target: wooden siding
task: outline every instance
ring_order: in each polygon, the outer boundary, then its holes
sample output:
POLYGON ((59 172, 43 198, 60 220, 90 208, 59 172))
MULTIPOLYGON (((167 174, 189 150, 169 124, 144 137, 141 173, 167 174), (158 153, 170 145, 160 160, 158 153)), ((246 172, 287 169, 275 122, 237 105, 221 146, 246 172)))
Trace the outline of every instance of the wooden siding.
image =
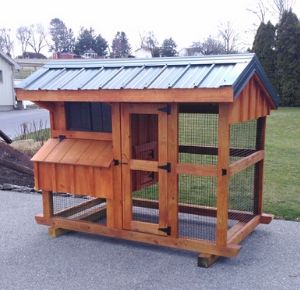
POLYGON ((262 86, 259 82, 256 76, 253 76, 248 83, 244 88, 238 97, 231 106, 231 109, 229 123, 236 123, 243 122, 260 118, 270 114, 271 109, 275 109, 275 106, 273 102, 270 98, 266 93, 262 86))
POLYGON ((112 144, 108 141, 82 140, 74 139, 66 139, 60 142, 59 139, 49 139, 31 160, 35 162, 34 171, 35 169, 35 187, 46 191, 63 192, 107 198, 112 198, 112 170, 111 166, 112 158, 112 144))

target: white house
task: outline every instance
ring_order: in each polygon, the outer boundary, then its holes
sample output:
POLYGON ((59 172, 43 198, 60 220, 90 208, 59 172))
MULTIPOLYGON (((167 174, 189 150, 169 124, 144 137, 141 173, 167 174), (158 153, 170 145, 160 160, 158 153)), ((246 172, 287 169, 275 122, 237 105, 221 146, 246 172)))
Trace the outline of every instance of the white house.
POLYGON ((15 105, 16 101, 15 97, 14 84, 13 80, 14 78, 14 71, 15 69, 19 69, 19 65, 12 59, 8 56, 2 52, 0 50, 0 111, 8 111, 13 109, 15 105))
POLYGON ((135 50, 135 52, 134 56, 137 58, 152 58, 152 54, 150 49, 146 48, 137 48, 139 49, 135 50))

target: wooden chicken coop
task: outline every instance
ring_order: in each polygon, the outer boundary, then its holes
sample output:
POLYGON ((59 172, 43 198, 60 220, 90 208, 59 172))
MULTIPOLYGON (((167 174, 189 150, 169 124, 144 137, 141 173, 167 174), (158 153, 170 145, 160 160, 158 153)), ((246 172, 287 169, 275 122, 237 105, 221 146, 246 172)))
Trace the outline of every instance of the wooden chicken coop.
POLYGON ((36 216, 37 223, 49 226, 49 234, 55 237, 67 231, 77 231, 199 252, 198 265, 208 266, 220 256, 232 257, 237 255, 241 247, 239 243, 260 223, 269 223, 273 217, 262 213, 263 171, 266 116, 277 107, 279 99, 267 78, 255 54, 200 57, 141 59, 124 59, 60 61, 50 62, 26 79, 17 90, 17 100, 29 100, 50 111, 51 127, 51 137, 32 159, 34 163, 36 189, 42 190, 43 202, 43 213, 36 216))

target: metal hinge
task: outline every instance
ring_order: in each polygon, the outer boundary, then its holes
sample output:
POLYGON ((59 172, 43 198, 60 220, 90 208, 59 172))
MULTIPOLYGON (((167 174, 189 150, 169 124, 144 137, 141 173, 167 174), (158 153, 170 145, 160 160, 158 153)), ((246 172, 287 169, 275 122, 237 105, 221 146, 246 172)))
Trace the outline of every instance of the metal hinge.
POLYGON ((171 114, 171 106, 172 105, 168 104, 164 107, 160 108, 158 108, 158 111, 164 112, 168 114, 168 115, 171 114))
POLYGON ((65 135, 59 135, 58 138, 59 138, 59 142, 61 142, 65 139, 66 139, 65 135))
POLYGON ((167 234, 168 235, 172 234, 171 233, 171 227, 170 226, 166 226, 168 227, 160 228, 158 230, 163 232, 167 234))
POLYGON ((168 171, 166 172, 171 172, 171 163, 167 162, 169 163, 167 163, 164 165, 158 166, 159 169, 162 169, 168 171))
POLYGON ((116 167, 117 166, 121 164, 127 164, 129 163, 121 162, 119 161, 121 160, 113 159, 113 163, 116 167))

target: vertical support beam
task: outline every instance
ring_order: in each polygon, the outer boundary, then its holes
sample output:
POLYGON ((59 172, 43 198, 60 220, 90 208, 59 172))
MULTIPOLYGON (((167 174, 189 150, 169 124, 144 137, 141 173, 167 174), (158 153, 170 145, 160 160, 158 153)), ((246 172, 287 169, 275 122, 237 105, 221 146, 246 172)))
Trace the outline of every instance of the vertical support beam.
MULTIPOLYGON (((113 226, 118 229, 122 229, 123 216, 122 201, 122 186, 121 165, 113 166, 113 201, 109 201, 112 203, 112 209, 109 205, 107 209, 108 211, 112 210, 114 219, 113 224, 109 223, 108 226, 113 226)), ((112 105, 112 132, 113 152, 113 156, 114 160, 121 160, 121 119, 120 104, 116 103, 112 105)), ((111 215, 107 214, 109 218, 109 216, 111 215)))
POLYGON ((168 205, 167 203, 168 211, 168 224, 171 228, 171 237, 178 237, 178 202, 179 204, 178 195, 178 176, 176 172, 176 166, 178 162, 178 104, 171 104, 171 114, 168 115, 168 160, 171 164, 171 171, 168 175, 168 205))
MULTIPOLYGON (((262 214, 262 209, 263 187, 263 178, 264 160, 259 161, 261 162, 256 163, 255 168, 254 189, 254 213, 257 214, 262 214)), ((257 120, 256 139, 256 150, 264 150, 265 144, 265 139, 266 121, 266 117, 262 117, 257 120)))
POLYGON ((50 218, 52 217, 54 213, 53 212, 53 192, 51 191, 42 191, 43 210, 43 216, 46 218, 50 218))
MULTIPOLYGON (((168 208, 167 209, 168 203, 168 175, 167 171, 163 169, 158 169, 159 181, 159 227, 162 228, 168 226, 168 216, 167 212, 168 208)), ((168 127, 167 125, 168 121, 167 117, 167 113, 163 112, 159 112, 158 115, 158 159, 159 165, 165 165, 168 161, 168 143, 167 145, 168 137, 168 127)))
POLYGON ((228 174, 230 145, 230 127, 229 120, 230 104, 220 104, 219 107, 218 147, 218 159, 217 192, 217 216, 216 239, 216 243, 218 247, 225 247, 227 243, 228 212, 229 186, 229 178, 228 174))
POLYGON ((131 230, 132 210, 132 181, 130 169, 128 162, 131 158, 131 128, 131 123, 130 116, 127 104, 122 104, 121 109, 121 122, 122 126, 121 130, 122 150, 121 156, 122 168, 122 187, 123 209, 123 228, 131 230))

